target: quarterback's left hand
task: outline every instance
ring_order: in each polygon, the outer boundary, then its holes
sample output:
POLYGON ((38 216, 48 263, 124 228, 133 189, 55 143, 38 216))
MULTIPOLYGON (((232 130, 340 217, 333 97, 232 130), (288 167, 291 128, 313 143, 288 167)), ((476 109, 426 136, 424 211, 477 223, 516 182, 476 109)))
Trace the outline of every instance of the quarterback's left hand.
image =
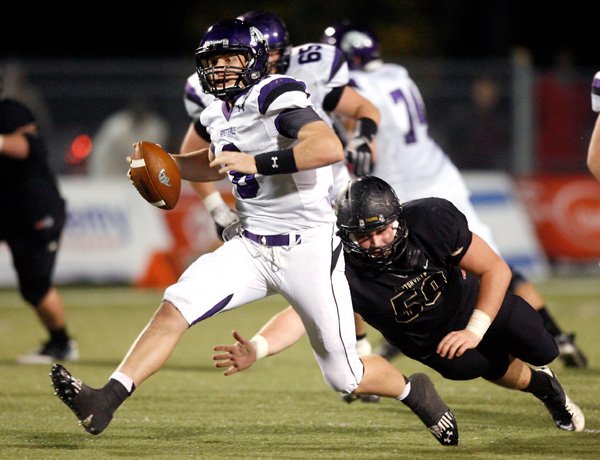
POLYGON ((459 331, 453 331, 447 334, 440 342, 437 347, 436 352, 443 358, 445 357, 449 359, 462 356, 467 350, 477 347, 481 339, 469 330, 464 329, 459 331))
POLYGON ((346 147, 346 161, 353 166, 353 171, 356 176, 362 176, 370 174, 373 168, 373 161, 372 150, 368 139, 363 136, 357 136, 349 141, 346 147))
POLYGON ((229 368, 222 374, 228 376, 246 369, 252 366, 256 360, 256 351, 252 342, 234 330, 232 334, 234 338, 237 342, 232 345, 217 345, 213 347, 213 351, 221 351, 226 353, 212 355, 215 362, 215 367, 220 368, 229 368))

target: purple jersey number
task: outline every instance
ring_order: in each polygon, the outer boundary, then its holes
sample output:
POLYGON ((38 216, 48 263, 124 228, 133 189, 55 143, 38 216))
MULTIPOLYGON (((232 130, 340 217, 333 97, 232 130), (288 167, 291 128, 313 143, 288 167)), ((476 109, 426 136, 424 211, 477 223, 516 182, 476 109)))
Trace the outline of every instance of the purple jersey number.
POLYGON ((307 47, 299 49, 299 54, 298 63, 302 64, 319 61, 321 59, 321 55, 320 51, 321 47, 320 45, 310 45, 307 47))
MULTIPOLYGON (((231 182, 236 188, 238 196, 243 199, 255 198, 257 196, 259 185, 254 174, 247 174, 234 171, 230 171, 229 174, 231 182)), ((228 144, 223 147, 223 151, 240 151, 234 144, 228 144)))
POLYGON ((392 99, 396 105, 402 104, 406 111, 409 123, 409 129, 404 138, 406 144, 410 144, 417 141, 414 127, 415 119, 422 125, 426 125, 427 123, 425 108, 424 104, 419 95, 415 94, 415 91, 411 89, 408 97, 402 89, 397 89, 389 93, 392 99))

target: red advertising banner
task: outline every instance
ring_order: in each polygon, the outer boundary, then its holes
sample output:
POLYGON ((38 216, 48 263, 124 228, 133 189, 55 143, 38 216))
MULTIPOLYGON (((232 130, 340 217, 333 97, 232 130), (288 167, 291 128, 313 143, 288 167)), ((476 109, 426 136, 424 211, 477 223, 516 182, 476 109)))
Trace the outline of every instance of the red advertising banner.
POLYGON ((567 175, 540 175, 522 176, 515 179, 517 190, 535 226, 538 237, 549 259, 556 261, 588 262, 600 259, 600 183, 590 176, 583 174, 571 174, 567 175))

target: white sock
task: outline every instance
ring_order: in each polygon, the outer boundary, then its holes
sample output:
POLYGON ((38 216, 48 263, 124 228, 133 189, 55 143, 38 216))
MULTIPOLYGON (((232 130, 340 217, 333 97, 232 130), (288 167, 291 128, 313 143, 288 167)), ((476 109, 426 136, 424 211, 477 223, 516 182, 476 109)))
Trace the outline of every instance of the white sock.
POLYGON ((396 399, 400 401, 404 400, 410 393, 411 389, 411 383, 409 380, 405 385, 405 387, 401 395, 394 399, 396 399))
POLYGON ((134 387, 134 383, 132 379, 125 374, 121 372, 117 371, 115 371, 111 376, 110 378, 114 379, 121 383, 130 394, 132 393, 134 387))

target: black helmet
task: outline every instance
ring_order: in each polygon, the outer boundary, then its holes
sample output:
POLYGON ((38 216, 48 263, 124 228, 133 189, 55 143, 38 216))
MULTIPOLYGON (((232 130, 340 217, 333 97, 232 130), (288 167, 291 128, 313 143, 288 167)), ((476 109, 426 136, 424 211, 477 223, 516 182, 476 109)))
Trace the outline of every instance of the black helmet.
POLYGON ((348 254, 364 264, 376 267, 383 267, 389 265, 405 252, 408 230, 403 214, 403 207, 392 187, 380 178, 373 176, 364 176, 353 180, 341 191, 337 198, 335 208, 336 209, 338 233, 341 239, 345 250, 348 254), (391 243, 381 248, 362 249, 358 243, 355 234, 369 232, 384 228, 390 224, 394 225, 396 230, 395 238, 391 243))

